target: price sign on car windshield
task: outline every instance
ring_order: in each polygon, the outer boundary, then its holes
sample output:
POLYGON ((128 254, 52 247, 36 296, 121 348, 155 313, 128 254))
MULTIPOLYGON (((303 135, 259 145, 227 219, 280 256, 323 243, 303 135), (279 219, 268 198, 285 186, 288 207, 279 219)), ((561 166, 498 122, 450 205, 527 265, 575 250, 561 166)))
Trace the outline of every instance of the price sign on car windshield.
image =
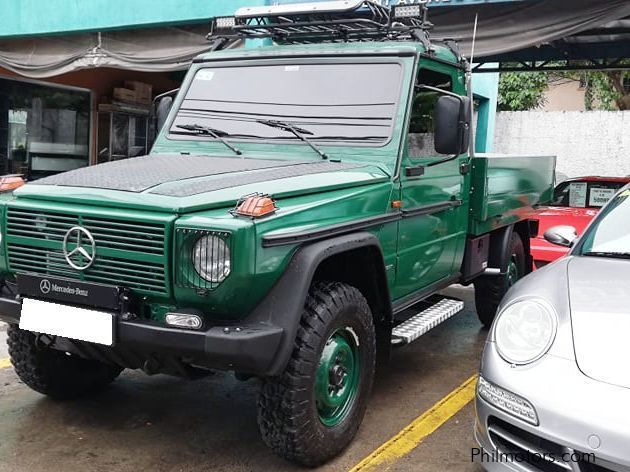
POLYGON ((569 207, 582 208, 586 207, 586 201, 588 186, 587 182, 576 182, 570 184, 569 195, 569 207))
POLYGON ((615 189, 607 188, 594 188, 592 187, 590 191, 589 204, 590 207, 602 207, 607 204, 614 195, 615 195, 616 191, 615 189))

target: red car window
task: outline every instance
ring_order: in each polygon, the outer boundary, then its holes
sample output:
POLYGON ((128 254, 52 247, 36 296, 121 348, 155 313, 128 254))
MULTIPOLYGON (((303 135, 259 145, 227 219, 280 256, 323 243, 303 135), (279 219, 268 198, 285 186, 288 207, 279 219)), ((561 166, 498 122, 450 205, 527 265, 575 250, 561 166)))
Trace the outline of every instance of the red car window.
POLYGON ((552 206, 581 208, 601 208, 624 186, 624 183, 599 181, 595 182, 583 181, 567 181, 558 185, 554 192, 554 197, 551 204, 552 206))

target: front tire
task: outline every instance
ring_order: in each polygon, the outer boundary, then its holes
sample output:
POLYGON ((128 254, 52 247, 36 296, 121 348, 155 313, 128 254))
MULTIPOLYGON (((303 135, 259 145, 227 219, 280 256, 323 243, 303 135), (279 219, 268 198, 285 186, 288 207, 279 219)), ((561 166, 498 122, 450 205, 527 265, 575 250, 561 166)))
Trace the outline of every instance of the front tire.
POLYGON ((364 417, 374 378, 376 345, 372 314, 365 298, 356 288, 340 283, 317 283, 310 290, 302 316, 292 356, 284 373, 280 377, 264 380, 258 404, 258 421, 263 440, 277 454, 292 462, 311 467, 323 464, 343 451, 353 439, 364 417))
POLYGON ((508 290, 519 280, 526 275, 526 263, 527 259, 523 242, 520 236, 514 231, 511 240, 507 273, 502 276, 483 276, 479 278, 474 282, 475 290, 475 301, 477 314, 479 319, 485 328, 489 328, 496 317, 498 307, 508 290))
POLYGON ((7 341, 10 357, 16 373, 21 380, 33 390, 57 400, 68 400, 101 390, 115 380, 122 371, 120 367, 78 357, 40 345, 35 334, 20 329, 15 325, 10 325, 7 332, 8 336, 7 341))

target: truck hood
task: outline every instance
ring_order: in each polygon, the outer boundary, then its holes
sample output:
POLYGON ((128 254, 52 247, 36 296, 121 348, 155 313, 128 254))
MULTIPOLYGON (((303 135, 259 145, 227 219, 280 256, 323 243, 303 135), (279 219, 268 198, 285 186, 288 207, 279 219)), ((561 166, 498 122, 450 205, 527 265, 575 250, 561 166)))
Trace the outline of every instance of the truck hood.
POLYGON ((630 260, 619 260, 591 257, 575 257, 568 262, 569 291, 574 343, 577 363, 584 374, 596 380, 630 389, 630 371, 627 367, 627 362, 630 357, 630 344, 628 340, 630 329, 630 260))
POLYGON ((153 155, 119 161, 83 168, 38 180, 19 189, 15 194, 18 199, 31 199, 105 206, 112 206, 165 212, 184 213, 233 205, 242 196, 256 192, 265 193, 278 198, 376 183, 387 179, 388 175, 377 166, 360 163, 345 163, 315 160, 304 161, 269 159, 252 159, 188 155, 153 155))

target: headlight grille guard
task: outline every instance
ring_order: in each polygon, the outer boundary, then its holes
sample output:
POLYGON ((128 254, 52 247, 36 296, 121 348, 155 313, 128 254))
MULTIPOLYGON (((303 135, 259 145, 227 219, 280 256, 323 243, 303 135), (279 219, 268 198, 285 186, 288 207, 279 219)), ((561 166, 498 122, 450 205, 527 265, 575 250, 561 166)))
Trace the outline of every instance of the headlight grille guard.
POLYGON ((175 231, 175 250, 176 266, 174 271, 175 275, 175 283, 178 287, 185 288, 194 289, 200 294, 204 295, 207 291, 216 289, 223 281, 219 282, 213 282, 205 279, 198 274, 194 266, 193 259, 193 252, 196 242, 201 238, 208 236, 214 236, 219 237, 225 244, 228 250, 212 255, 212 257, 227 259, 231 259, 232 237, 231 233, 226 231, 196 229, 188 228, 177 228, 175 231))

